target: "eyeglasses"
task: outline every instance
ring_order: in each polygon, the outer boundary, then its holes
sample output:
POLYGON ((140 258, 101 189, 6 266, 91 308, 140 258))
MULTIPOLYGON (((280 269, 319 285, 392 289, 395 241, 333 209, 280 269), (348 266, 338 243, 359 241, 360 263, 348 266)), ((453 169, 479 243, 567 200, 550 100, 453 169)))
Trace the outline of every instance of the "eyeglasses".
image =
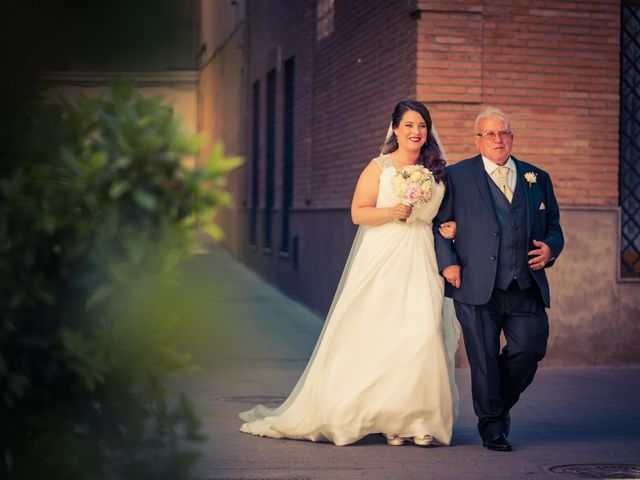
POLYGON ((496 132, 490 131, 488 132, 480 133, 476 133, 476 136, 481 137, 484 139, 495 140, 499 138, 502 140, 506 140, 511 138, 512 132, 508 131, 502 131, 496 132))

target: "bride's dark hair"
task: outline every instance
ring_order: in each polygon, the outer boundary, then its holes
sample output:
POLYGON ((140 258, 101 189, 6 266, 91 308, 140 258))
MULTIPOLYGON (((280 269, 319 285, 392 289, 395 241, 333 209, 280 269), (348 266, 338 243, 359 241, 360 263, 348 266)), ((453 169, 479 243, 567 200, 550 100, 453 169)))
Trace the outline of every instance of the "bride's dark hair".
MULTIPOLYGON (((443 157, 439 147, 432 132, 432 122, 430 114, 428 110, 422 103, 416 101, 406 100, 400 102, 396 105, 392 114, 391 124, 393 129, 398 127, 403 116, 408 111, 415 111, 421 115, 425 121, 427 128, 427 142, 421 147, 419 159, 417 163, 423 165, 431 171, 436 181, 440 182, 444 177, 444 172, 446 163, 443 157)), ((386 140, 381 149, 382 154, 387 154, 395 151, 399 148, 396 136, 392 135, 386 140)))

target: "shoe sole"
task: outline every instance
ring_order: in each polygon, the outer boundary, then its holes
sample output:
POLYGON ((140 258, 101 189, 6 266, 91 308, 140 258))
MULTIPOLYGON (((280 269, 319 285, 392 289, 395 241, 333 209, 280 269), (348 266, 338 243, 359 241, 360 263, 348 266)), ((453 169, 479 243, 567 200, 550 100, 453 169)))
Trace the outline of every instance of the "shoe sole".
POLYGON ((408 440, 418 446, 425 447, 430 446, 434 444, 434 440, 433 438, 426 440, 420 439, 416 439, 415 437, 408 439, 408 440))
POLYGON ((400 446, 404 445, 405 441, 405 439, 401 437, 398 437, 394 438, 385 436, 387 444, 393 446, 400 446))
POLYGON ((483 444, 484 447, 490 450, 495 451, 512 451, 512 447, 510 446, 499 446, 501 447, 495 446, 489 446, 485 444, 483 444))

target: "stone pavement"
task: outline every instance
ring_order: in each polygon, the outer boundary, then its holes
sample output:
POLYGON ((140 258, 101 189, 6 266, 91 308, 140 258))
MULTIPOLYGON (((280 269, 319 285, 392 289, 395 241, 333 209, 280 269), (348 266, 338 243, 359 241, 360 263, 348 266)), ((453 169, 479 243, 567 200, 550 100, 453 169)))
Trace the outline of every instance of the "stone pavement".
POLYGON ((400 447, 387 446, 381 436, 369 436, 352 446, 338 447, 328 444, 254 437, 237 431, 241 423, 236 414, 259 403, 278 405, 292 388, 305 365, 322 325, 322 319, 299 304, 287 298, 217 247, 211 253, 197 256, 189 270, 205 291, 206 307, 189 339, 189 347, 205 371, 188 377, 184 384, 203 420, 203 431, 210 437, 202 447, 202 457, 193 470, 192 477, 199 480, 243 479, 295 480, 354 479, 513 479, 640 478, 640 367, 541 368, 534 382, 512 412, 512 434, 513 452, 493 452, 482 448, 476 433, 470 393, 469 370, 459 368, 456 373, 461 396, 460 415, 454 430, 454 446, 421 448, 410 444, 400 447), (550 468, 576 464, 603 464, 599 471, 609 471, 609 475, 556 473, 550 468), (635 471, 630 467, 605 467, 605 465, 635 465, 635 471))

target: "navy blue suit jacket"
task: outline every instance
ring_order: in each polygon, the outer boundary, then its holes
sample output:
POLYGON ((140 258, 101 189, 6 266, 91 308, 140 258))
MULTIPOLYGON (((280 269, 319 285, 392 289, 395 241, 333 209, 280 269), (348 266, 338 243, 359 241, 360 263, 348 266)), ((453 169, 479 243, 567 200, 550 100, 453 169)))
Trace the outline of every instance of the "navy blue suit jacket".
MULTIPOLYGON (((460 302, 475 305, 481 305, 489 302, 494 286, 497 268, 497 258, 500 239, 499 227, 488 182, 492 181, 486 174, 481 155, 449 166, 446 170, 446 192, 433 226, 438 267, 441 273, 448 265, 461 265, 461 286, 457 289, 447 283, 445 294, 460 302), (458 226, 455 240, 447 240, 437 233, 440 224, 454 219, 458 226)), ((559 210, 549 175, 544 171, 528 163, 520 161, 512 156, 527 197, 527 225, 528 251, 537 248, 532 244, 533 239, 545 242, 551 248, 553 259, 544 268, 551 267, 563 249, 564 241, 559 221, 559 210), (523 176, 530 171, 536 174, 536 182, 530 184, 523 176)), ((547 307, 551 306, 549 287, 544 269, 530 271, 547 307)))

